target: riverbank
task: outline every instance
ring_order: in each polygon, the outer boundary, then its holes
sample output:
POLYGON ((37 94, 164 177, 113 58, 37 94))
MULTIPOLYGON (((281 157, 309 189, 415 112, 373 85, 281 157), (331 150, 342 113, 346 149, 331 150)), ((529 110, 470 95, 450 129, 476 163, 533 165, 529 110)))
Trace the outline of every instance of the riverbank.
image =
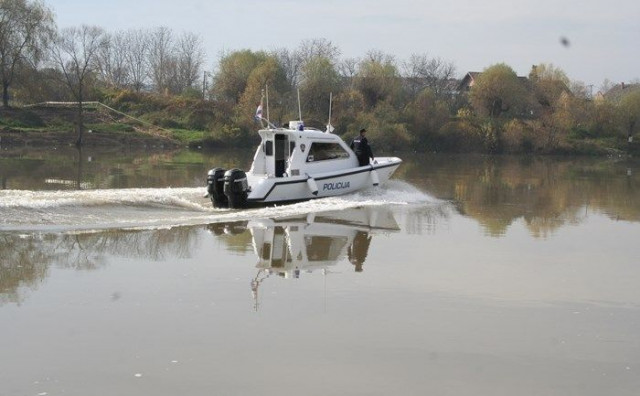
MULTIPOLYGON (((0 146, 7 147, 61 147, 74 145, 77 138, 75 127, 76 111, 72 108, 34 107, 32 108, 18 108, 0 109, 0 146)), ((83 146, 92 147, 175 147, 188 144, 176 138, 170 131, 148 126, 99 109, 88 107, 84 113, 84 125, 83 146)))
MULTIPOLYGON (((234 147, 238 139, 229 141, 221 136, 214 137, 215 133, 196 130, 158 126, 151 122, 136 118, 101 104, 86 106, 84 115, 83 147, 168 148, 182 147, 205 148, 234 147)), ((74 146, 77 139, 77 133, 75 129, 76 111, 73 107, 45 105, 25 108, 0 108, 0 147, 59 147, 74 146)), ((612 156, 640 154, 640 145, 637 141, 623 146, 616 139, 572 138, 560 147, 539 154, 612 156)), ((163 124, 173 124, 169 121, 174 118, 177 120, 184 115, 175 110, 167 109, 163 113, 163 124)), ((426 150, 449 152, 477 152, 470 147, 458 147, 454 145, 443 150, 426 150)), ((157 118, 157 112, 147 114, 147 118, 157 118)), ((137 117, 146 117, 137 111, 137 117)), ((247 144, 246 138, 241 140, 243 144, 247 144)), ((480 144, 478 152, 483 150, 480 144)))
MULTIPOLYGON (((88 131, 86 132, 83 146, 88 147, 154 147, 163 148, 178 147, 180 143, 173 139, 161 136, 138 133, 116 134, 110 132, 88 131)), ((76 132, 52 131, 18 131, 4 128, 0 130, 0 147, 58 147, 73 146, 77 137, 76 132)))
MULTIPOLYGON (((86 131, 83 147, 150 147, 165 148, 178 147, 181 143, 165 136, 137 133, 115 134, 112 132, 86 131)), ((74 146, 77 136, 75 132, 55 131, 24 131, 2 128, 0 131, 0 147, 59 147, 74 146)))

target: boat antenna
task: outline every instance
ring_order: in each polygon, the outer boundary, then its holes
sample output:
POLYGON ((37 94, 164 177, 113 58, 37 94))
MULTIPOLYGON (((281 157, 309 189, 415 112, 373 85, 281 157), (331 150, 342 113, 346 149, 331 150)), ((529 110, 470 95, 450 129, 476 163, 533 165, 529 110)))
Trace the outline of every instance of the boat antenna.
POLYGON ((255 277, 251 282, 251 288, 252 294, 254 301, 254 310, 257 312, 259 309, 259 294, 258 296, 259 287, 264 280, 268 278, 270 274, 263 269, 259 269, 255 277))
POLYGON ((269 100, 268 89, 268 85, 265 85, 266 95, 266 112, 267 118, 266 120, 268 125, 272 125, 270 121, 269 114, 269 100))
POLYGON ((269 120, 268 96, 268 90, 267 93, 267 119, 266 119, 262 117, 263 112, 263 101, 265 97, 265 90, 264 88, 261 92, 261 96, 260 103, 256 111, 255 118, 258 121, 260 121, 261 127, 264 127, 263 121, 266 121, 267 125, 269 129, 276 129, 276 126, 272 124, 269 120))
POLYGON ((263 113, 263 103, 265 94, 264 90, 265 89, 261 90, 261 95, 259 104, 256 110, 255 116, 255 120, 260 122, 261 129, 262 128, 264 128, 264 122, 263 124, 264 118, 262 117, 263 113))
POLYGON ((299 120, 302 121, 301 108, 300 97, 300 93, 298 88, 297 91, 298 106, 299 114, 299 120))
POLYGON ((332 133, 334 129, 331 124, 331 120, 332 102, 332 92, 330 92, 329 109, 329 116, 328 121, 327 128, 325 132, 330 133, 332 133))

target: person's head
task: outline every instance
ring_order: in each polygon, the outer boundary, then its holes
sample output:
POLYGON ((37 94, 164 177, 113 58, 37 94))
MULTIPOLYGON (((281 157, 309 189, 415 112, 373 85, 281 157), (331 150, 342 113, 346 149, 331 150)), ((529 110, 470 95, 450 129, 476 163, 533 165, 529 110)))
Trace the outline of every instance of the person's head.
POLYGON ((367 132, 365 128, 363 128, 359 131, 361 136, 362 135, 363 135, 367 132))

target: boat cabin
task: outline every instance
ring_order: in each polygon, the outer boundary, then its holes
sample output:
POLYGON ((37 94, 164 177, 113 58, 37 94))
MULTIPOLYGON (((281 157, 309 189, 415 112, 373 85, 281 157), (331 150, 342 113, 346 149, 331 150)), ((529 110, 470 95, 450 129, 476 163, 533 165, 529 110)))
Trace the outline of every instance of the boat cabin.
POLYGON ((330 171, 358 166, 357 158, 351 149, 336 135, 311 128, 305 128, 297 121, 292 121, 289 128, 262 129, 258 131, 261 137, 261 143, 258 147, 254 156, 253 164, 249 173, 259 177, 278 178, 330 171))

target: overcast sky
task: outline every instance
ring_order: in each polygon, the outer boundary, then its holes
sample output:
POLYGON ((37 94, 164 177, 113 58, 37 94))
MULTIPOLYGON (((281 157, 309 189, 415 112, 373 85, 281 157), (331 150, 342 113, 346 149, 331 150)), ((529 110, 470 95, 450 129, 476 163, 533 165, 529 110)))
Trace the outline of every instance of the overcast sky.
POLYGON ((198 34, 203 40, 208 59, 207 69, 211 69, 221 51, 245 49, 268 50, 284 47, 294 50, 304 39, 325 38, 340 48, 343 57, 361 57, 373 49, 394 55, 398 61, 404 61, 412 54, 426 54, 455 63, 459 77, 470 71, 481 71, 492 64, 503 62, 510 66, 520 75, 527 75, 532 64, 551 63, 565 71, 570 79, 594 85, 594 91, 607 79, 616 82, 630 82, 640 78, 640 0, 484 0, 373 0, 224 0, 126 0, 95 1, 91 0, 43 0, 55 13, 58 27, 78 26, 82 24, 97 25, 111 32, 122 29, 167 26, 177 34, 186 31, 198 34), (562 37, 568 40, 568 47, 560 43, 562 37))

